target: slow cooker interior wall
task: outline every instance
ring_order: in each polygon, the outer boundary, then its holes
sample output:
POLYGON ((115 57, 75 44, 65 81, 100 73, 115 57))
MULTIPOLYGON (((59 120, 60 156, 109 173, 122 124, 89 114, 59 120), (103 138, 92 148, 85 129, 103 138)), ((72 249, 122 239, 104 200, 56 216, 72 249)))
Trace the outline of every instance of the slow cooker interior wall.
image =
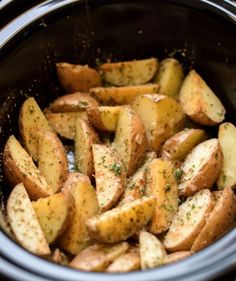
MULTIPOLYGON (((63 93, 58 83, 55 72, 55 63, 59 61, 68 61, 72 63, 86 63, 94 65, 96 57, 104 60, 108 57, 114 60, 140 58, 155 56, 161 59, 170 53, 184 64, 186 71, 193 66, 199 71, 223 102, 228 110, 227 120, 235 120, 235 114, 236 103, 235 95, 236 87, 236 63, 235 42, 231 42, 236 28, 225 22, 213 13, 200 10, 191 10, 184 6, 177 5, 173 9, 173 3, 154 1, 126 1, 124 6, 123 1, 107 1, 105 6, 99 7, 94 0, 90 5, 80 2, 69 7, 60 12, 56 12, 34 23, 15 38, 4 50, 5 55, 1 62, 0 71, 1 82, 0 89, 0 103, 2 107, 0 114, 0 134, 1 138, 0 147, 1 152, 8 136, 12 133, 18 134, 17 121, 20 105, 26 96, 35 96, 42 107, 59 95, 63 93)), ((3 178, 1 188, 6 195, 9 190, 3 178)))

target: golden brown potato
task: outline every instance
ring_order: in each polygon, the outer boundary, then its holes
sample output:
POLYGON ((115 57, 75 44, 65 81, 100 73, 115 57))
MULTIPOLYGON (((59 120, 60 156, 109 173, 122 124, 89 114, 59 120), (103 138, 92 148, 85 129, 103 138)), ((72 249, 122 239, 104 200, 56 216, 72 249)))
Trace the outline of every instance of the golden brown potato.
POLYGON ((106 270, 106 272, 117 273, 128 272, 141 269, 140 268, 140 256, 139 252, 130 252, 123 254, 118 257, 110 264, 106 270))
POLYGON ((203 141, 207 138, 205 131, 200 129, 185 129, 181 131, 174 135, 166 141, 162 147, 161 156, 163 159, 174 160, 182 161, 191 150, 198 144, 203 141))
POLYGON ((75 112, 79 112, 84 111, 91 107, 98 107, 99 103, 92 97, 88 94, 79 92, 75 92, 75 93, 64 95, 60 97, 55 100, 50 104, 49 109, 50 110, 55 113, 75 112))
POLYGON ((154 197, 144 197, 134 201, 112 209, 112 210, 107 211, 96 217, 89 219, 86 224, 90 235, 95 240, 107 243, 112 243, 121 241, 126 239, 130 237, 144 226, 149 222, 153 214, 154 209, 156 200, 154 197))
POLYGON ((187 156, 184 162, 181 167, 181 171, 183 172, 182 176, 180 180, 179 189, 180 194, 185 196, 189 196, 200 190, 200 189, 211 188, 217 179, 220 173, 222 166, 222 154, 220 146, 218 139, 213 138, 203 142, 197 145, 187 156))
POLYGON ((138 96, 145 94, 151 94, 158 93, 160 88, 158 84, 150 83, 148 84, 131 86, 113 87, 102 87, 92 88, 90 89, 90 93, 93 97, 94 96, 104 104, 119 105, 131 104, 132 101, 138 96))
POLYGON ((235 200, 233 191, 230 187, 226 187, 223 191, 217 191, 221 193, 217 197, 215 205, 209 216, 207 217, 206 222, 204 226, 201 230, 194 242, 191 248, 192 251, 198 251, 207 246, 213 242, 231 228, 233 227, 235 219, 235 200))
POLYGON ((86 175, 91 176, 93 175, 94 171, 93 156, 92 149, 92 145, 95 143, 99 143, 99 138, 95 131, 93 129, 89 124, 89 123, 77 117, 76 122, 76 126, 75 147, 75 158, 76 164, 78 171, 86 175))
POLYGON ((119 115, 121 107, 119 106, 99 106, 101 107, 97 107, 89 108, 87 112, 88 112, 88 116, 91 123, 98 129, 104 131, 112 132, 116 130, 119 115))
POLYGON ((157 267, 162 265, 165 264, 165 263, 167 259, 167 255, 165 250, 162 244, 157 237, 150 233, 145 231, 140 231, 139 237, 140 251, 140 255, 141 267, 143 270, 146 269, 157 267))
POLYGON ((208 189, 203 189, 197 193, 192 197, 188 197, 186 201, 179 206, 179 209, 171 224, 169 230, 164 239, 164 246, 167 250, 171 252, 180 251, 186 251, 190 250, 194 241, 204 226, 209 215, 214 205, 213 199, 211 193, 208 189))
POLYGON ((54 251, 49 259, 51 261, 58 264, 64 265, 68 265, 69 262, 67 256, 61 251, 57 248, 56 247, 55 251, 54 251))
POLYGON ((43 176, 44 176, 48 184, 53 190, 54 194, 55 193, 61 190, 63 184, 67 178, 68 174, 68 167, 67 158, 64 147, 62 143, 54 133, 43 131, 38 131, 38 168, 43 176))
POLYGON ((58 113, 46 112, 45 114, 49 124, 56 133, 65 138, 66 138, 74 141, 76 128, 75 127, 77 117, 78 117, 86 121, 88 121, 87 113, 86 111, 83 111, 79 112, 74 112, 58 113))
POLYGON ((179 261, 188 257, 192 255, 193 254, 195 253, 192 251, 178 251, 167 255, 167 258, 166 263, 173 263, 179 261))
POLYGON ((70 262, 69 266, 70 266, 77 269, 85 271, 105 271, 106 267, 114 260, 118 257, 123 254, 128 250, 129 246, 130 245, 126 242, 123 242, 119 243, 107 245, 105 244, 95 244, 87 248, 82 251, 70 262))
POLYGON ((105 63, 100 66, 100 71, 104 80, 108 83, 114 85, 119 86, 144 84, 148 82, 152 79, 156 72, 158 67, 158 60, 155 58, 151 58, 149 59, 137 60, 121 62, 105 63))
POLYGON ((144 159, 147 148, 147 142, 144 125, 143 125, 142 121, 136 112, 129 106, 123 106, 120 111, 117 127, 113 144, 113 146, 120 158, 123 163, 128 176, 132 175, 136 169, 144 159))
POLYGON ((33 207, 37 217, 40 225, 44 233, 46 239, 49 244, 55 241, 57 237, 63 233, 69 225, 74 213, 74 201, 72 197, 60 192, 61 193, 54 194, 45 198, 41 198, 34 202, 32 202, 33 207))
POLYGON ((148 152, 144 163, 135 173, 134 175, 133 175, 128 179, 126 184, 124 193, 119 202, 119 205, 125 204, 141 198, 145 193, 146 187, 146 171, 149 164, 155 157, 156 159, 156 153, 154 152, 148 152))
POLYGON ((219 128, 218 137, 220 145, 222 150, 223 156, 223 164, 217 184, 218 188, 222 189, 222 188, 235 186, 236 182, 236 145, 235 147, 236 141, 236 127, 232 124, 227 122, 220 125, 219 128))
POLYGON ((200 124, 205 125, 215 125, 221 123, 224 119, 225 109, 221 102, 201 77, 195 70, 191 70, 185 79, 181 88, 179 98, 184 112, 194 121, 200 124))
POLYGON ((75 205, 74 215, 67 230, 63 234, 58 241, 59 246, 63 249, 71 254, 75 255, 90 244, 91 244, 91 240, 88 234, 85 223, 89 220, 88 219, 97 214, 98 210, 98 205, 97 200, 96 193, 92 186, 88 177, 84 175, 77 173, 71 173, 62 190, 66 194, 70 193, 74 199, 75 205))
POLYGON ((154 80, 156 82, 160 85, 160 94, 161 94, 173 97, 178 97, 179 91, 181 86, 184 79, 184 74, 183 69, 179 62, 176 59, 172 58, 167 58, 163 60, 160 63, 159 69, 156 76, 154 80))
POLYGON ((124 190, 125 172, 123 167, 117 156, 111 147, 107 147, 106 145, 95 144, 92 146, 93 152, 94 166, 95 170, 96 190, 97 197, 99 206, 101 211, 105 211, 109 209, 114 206, 114 205, 118 200, 124 190))
POLYGON ((38 221, 29 197, 22 183, 21 184, 16 185, 12 191, 8 199, 7 204, 7 213, 10 224, 13 232, 17 240, 20 244, 22 246, 29 251, 37 255, 50 255, 50 250, 49 248, 43 232, 38 221))
POLYGON ((99 73, 94 69, 91 68, 86 65, 76 65, 63 62, 56 64, 58 78, 62 87, 69 93, 77 91, 82 91, 87 92, 90 88, 94 87, 99 86, 101 85, 101 81, 99 73))
POLYGON ((8 182, 12 188, 17 184, 23 183, 32 201, 42 197, 46 197, 53 194, 53 190, 48 184, 45 179, 35 165, 32 159, 17 140, 12 134, 9 138, 5 146, 3 154, 3 162, 4 172, 8 182))
POLYGON ((147 94, 138 97, 134 100, 133 105, 134 110, 138 113, 142 120, 144 124, 150 148, 153 150, 158 152, 160 150, 161 146, 166 140, 177 132, 183 127, 184 121, 185 116, 181 107, 179 103, 174 99, 170 97, 162 95, 155 94, 151 95, 147 94))
POLYGON ((37 103, 33 97, 31 97, 26 100, 25 101, 21 107, 19 118, 19 130, 24 143, 24 145, 28 153, 32 156, 34 160, 37 160, 38 152, 38 136, 37 134, 39 130, 41 130, 53 132, 53 130, 50 126, 45 116, 39 107, 37 103))
POLYGON ((151 221, 148 227, 149 232, 156 234, 166 231, 169 227, 177 211, 178 207, 178 186, 175 179, 174 174, 174 168, 171 162, 167 160, 157 159, 153 159, 147 168, 147 175, 146 194, 155 196, 157 200, 153 216, 151 221))

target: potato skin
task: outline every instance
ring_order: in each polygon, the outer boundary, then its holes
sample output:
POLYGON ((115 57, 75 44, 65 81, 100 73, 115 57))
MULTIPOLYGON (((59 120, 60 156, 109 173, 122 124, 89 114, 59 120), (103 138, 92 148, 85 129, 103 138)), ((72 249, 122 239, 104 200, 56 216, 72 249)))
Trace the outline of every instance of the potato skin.
POLYGON ((193 149, 187 157, 186 157, 185 161, 181 167, 184 173, 181 179, 179 186, 179 193, 182 195, 187 197, 193 194, 202 189, 208 188, 210 189, 216 181, 220 173, 222 167, 223 159, 222 152, 219 143, 217 139, 211 139, 201 143, 193 149), (195 165, 194 160, 195 157, 201 157, 201 159, 205 159, 206 155, 202 155, 201 150, 200 152, 199 147, 206 144, 207 142, 210 143, 210 142, 214 145, 214 149, 211 153, 210 158, 204 164, 201 168, 196 175, 191 178, 189 175, 193 169, 188 163, 192 163, 192 166, 195 165))
POLYGON ((41 174, 34 164, 32 159, 23 148, 13 135, 9 137, 9 138, 5 146, 3 154, 3 163, 4 173, 10 186, 13 187, 19 183, 23 183, 29 195, 31 200, 36 200, 42 197, 46 197, 54 193, 51 188, 47 183, 45 178, 41 174), (22 160, 18 159, 19 153, 20 150, 22 156, 22 160), (28 174, 26 168, 27 168, 29 173, 28 174), (18 149, 15 151, 14 149, 18 149), (27 167, 24 166, 27 165, 27 167))
POLYGON ((111 272, 115 273, 122 272, 128 272, 141 269, 140 268, 140 256, 139 252, 129 252, 122 255, 117 258, 110 264, 106 270, 106 272, 111 272))
POLYGON ((78 112, 84 111, 91 107, 98 107, 99 103, 92 97, 88 94, 79 92, 69 94, 59 97, 50 104, 49 109, 51 111, 55 113, 78 112))
POLYGON ((192 255, 193 254, 195 253, 192 251, 178 251, 167 255, 167 262, 166 262, 167 264, 172 263, 183 260, 184 259, 192 255))
POLYGON ((226 232, 234 225, 235 219, 235 208, 236 204, 233 191, 230 187, 226 187, 225 189, 219 192, 221 193, 218 198, 214 207, 207 219, 205 225, 198 235, 193 244, 191 250, 196 252, 209 245, 226 232))
POLYGON ((101 84, 101 79, 99 74, 96 70, 91 68, 86 65, 78 65, 62 62, 56 64, 58 78, 62 86, 67 92, 72 93, 70 92, 81 91, 88 92, 90 88, 100 86, 101 84))

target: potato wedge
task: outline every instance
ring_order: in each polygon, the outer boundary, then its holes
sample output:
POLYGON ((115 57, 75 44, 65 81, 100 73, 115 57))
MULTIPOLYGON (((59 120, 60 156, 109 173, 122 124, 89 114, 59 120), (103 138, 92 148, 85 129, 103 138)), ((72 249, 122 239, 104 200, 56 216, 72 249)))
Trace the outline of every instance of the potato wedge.
POLYGON ((96 217, 89 219, 86 223, 90 236, 95 240, 107 243, 112 243, 121 241, 126 239, 130 237, 148 223, 152 217, 155 206, 156 199, 153 197, 144 197, 134 201, 112 209, 112 210, 107 211, 96 217))
POLYGON ((60 192, 61 193, 54 194, 45 198, 41 198, 38 200, 32 203, 35 212, 40 225, 44 233, 46 239, 49 244, 55 241, 57 237, 59 237, 66 229, 70 223, 71 219, 73 218, 74 210, 74 200, 72 197, 60 192))
POLYGON ((53 190, 48 184, 45 179, 35 165, 32 159, 24 149, 15 137, 12 134, 9 138, 5 146, 3 154, 3 160, 4 172, 8 182, 12 188, 17 184, 23 183, 32 201, 42 197, 46 197, 53 194, 53 190))
POLYGON ((58 74, 58 78, 62 87, 69 93, 77 91, 82 91, 86 92, 92 87, 100 86, 101 84, 101 79, 99 73, 94 69, 87 66, 89 65, 78 65, 62 62, 56 64, 57 74, 58 74))
POLYGON ((149 59, 137 60, 121 62, 105 63, 100 66, 100 71, 104 80, 108 83, 114 85, 118 86, 135 85, 144 84, 148 82, 152 79, 156 72, 158 67, 158 60, 155 58, 151 58, 149 59))
POLYGON ((183 174, 180 180, 179 189, 179 193, 185 196, 189 196, 195 193, 201 189, 211 188, 217 179, 220 173, 222 166, 223 159, 221 150, 220 145, 218 139, 213 138, 203 142, 197 145, 187 156, 184 162, 181 167, 183 174))
POLYGON ((165 250, 162 244, 157 237, 150 233, 145 231, 140 231, 139 238, 140 249, 140 253, 141 269, 147 269, 157 267, 162 265, 165 264, 165 263, 167 259, 167 255, 165 250))
POLYGON ((93 126, 100 130, 104 131, 113 132, 116 130, 119 115, 121 107, 119 106, 103 106, 99 107, 95 107, 88 109, 88 117, 93 126))
POLYGON ((58 241, 58 245, 63 249, 71 254, 75 255, 90 244, 91 244, 91 240, 88 234, 85 224, 88 219, 92 217, 98 213, 98 204, 95 190, 93 188, 88 177, 78 173, 71 173, 68 178, 62 190, 66 195, 71 194, 74 199, 75 203, 74 215, 67 230, 63 234, 58 241))
POLYGON ((33 97, 29 97, 31 98, 26 99, 21 108, 19 116, 19 130, 24 143, 24 145, 28 153, 32 156, 34 160, 37 160, 38 152, 38 137, 37 132, 40 130, 48 131, 53 132, 53 130, 50 126, 45 116, 41 110, 37 103, 33 97))
POLYGON ((106 272, 114 273, 131 272, 129 271, 139 270, 140 268, 140 256, 139 252, 129 252, 124 254, 123 254, 118 257, 110 264, 106 270, 106 272))
POLYGON ((203 141, 207 138, 205 131, 200 129, 187 129, 187 128, 183 130, 174 135, 166 141, 162 147, 161 156, 164 159, 175 160, 182 161, 191 150, 198 144, 203 141))
POLYGON ((85 271, 105 271, 106 267, 115 259, 126 252, 129 248, 129 244, 126 242, 122 242, 120 243, 107 245, 103 244, 95 244, 87 248, 82 251, 70 262, 69 266, 78 269, 85 271))
POLYGON ((219 99, 213 92, 201 77, 195 70, 191 70, 185 79, 181 88, 180 91, 179 99, 185 113, 194 121, 200 124, 205 125, 215 125, 221 123, 224 119, 225 111, 224 107, 219 99))
POLYGON ((139 85, 130 86, 114 87, 100 87, 92 88, 90 89, 90 93, 93 97, 94 96, 104 104, 119 105, 131 104, 132 101, 138 96, 145 94, 151 94, 158 93, 160 88, 158 84, 150 83, 149 84, 139 85))
POLYGON ((136 112, 129 106, 123 106, 120 111, 117 127, 113 144, 113 146, 120 158, 123 163, 128 176, 132 175, 136 169, 144 159, 147 148, 147 142, 144 125, 143 125, 142 121, 136 112))
POLYGON ((34 254, 42 256, 51 254, 49 248, 43 232, 37 219, 35 212, 33 208, 29 197, 24 186, 21 182, 20 184, 16 185, 12 191, 8 199, 7 204, 7 213, 12 230, 18 242, 26 249, 34 254))
POLYGON ((72 140, 74 140, 75 136, 75 134, 76 128, 75 130, 76 118, 78 117, 86 121, 88 121, 87 113, 86 111, 82 111, 80 112, 74 112, 58 113, 46 112, 45 114, 49 124, 52 128, 57 133, 62 137, 72 140))
POLYGON ((93 156, 92 149, 92 145, 95 143, 99 143, 99 138, 95 131, 94 131, 92 127, 89 126, 89 123, 77 117, 76 122, 76 126, 75 147, 75 160, 78 171, 86 175, 91 176, 94 172, 93 156))
POLYGON ((111 147, 107 147, 106 145, 95 144, 92 146, 93 152, 94 166, 95 170, 96 190, 97 197, 99 206, 101 211, 105 211, 109 209, 114 206, 114 205, 118 200, 124 190, 125 172, 121 162, 120 162, 118 158, 111 147))
POLYGON ((168 229, 177 211, 178 207, 178 186, 175 179, 174 174, 174 168, 171 162, 167 160, 157 159, 153 159, 147 168, 147 174, 146 195, 152 195, 156 197, 156 204, 153 216, 151 221, 148 227, 149 232, 156 234, 162 233, 168 229))
POLYGON ((141 198, 145 194, 146 184, 146 170, 150 162, 155 158, 156 158, 156 153, 154 152, 148 152, 144 163, 135 173, 135 174, 128 179, 126 184, 124 193, 119 202, 119 205, 125 204, 141 198))
POLYGON ((175 252, 167 255, 167 260, 166 262, 167 264, 176 262, 184 259, 192 255, 193 254, 195 253, 192 251, 177 251, 179 252, 175 252))
POLYGON ((188 197, 186 201, 179 206, 179 209, 171 224, 169 230, 164 239, 164 247, 171 252, 178 251, 185 251, 190 250, 194 241, 204 226, 209 215, 214 205, 214 202, 211 193, 208 189, 203 189, 191 197, 188 197))
POLYGON ((53 190, 54 193, 60 191, 68 175, 68 166, 66 153, 63 145, 56 135, 54 133, 43 131, 38 131, 38 168, 43 176, 44 176, 48 184, 53 190))
POLYGON ((170 96, 175 98, 178 97, 179 92, 184 79, 184 74, 183 69, 179 62, 176 59, 172 58, 166 58, 160 62, 159 69, 156 76, 154 80, 156 82, 160 85, 160 94, 170 96))
POLYGON ((210 214, 207 218, 204 226, 201 230, 194 242, 191 248, 192 251, 198 251, 205 247, 213 242, 221 236, 228 230, 233 227, 235 219, 235 204, 236 204, 233 191, 230 187, 228 187, 221 191, 220 190, 220 195, 217 199, 214 207, 210 214))
POLYGON ((55 263, 62 265, 68 265, 69 262, 67 256, 61 251, 57 248, 56 248, 54 252, 52 254, 49 260, 55 263))
POLYGON ((222 150, 223 156, 223 164, 218 181, 217 182, 217 186, 221 189, 229 186, 232 187, 236 184, 236 148, 234 144, 236 143, 236 127, 232 124, 227 122, 220 125, 219 128, 218 137, 220 145, 222 150))
POLYGON ((144 124, 146 131, 148 141, 151 149, 158 152, 160 150, 161 146, 166 140, 177 132, 183 127, 184 121, 185 116, 180 105, 177 101, 170 97, 162 95, 155 94, 151 95, 147 94, 138 97, 134 100, 133 105, 134 110, 138 113, 142 120, 144 124))
POLYGON ((55 113, 76 112, 82 112, 86 110, 91 107, 98 107, 99 103, 92 97, 88 94, 79 92, 75 92, 75 93, 64 95, 58 98, 51 103, 49 107, 49 110, 55 113))

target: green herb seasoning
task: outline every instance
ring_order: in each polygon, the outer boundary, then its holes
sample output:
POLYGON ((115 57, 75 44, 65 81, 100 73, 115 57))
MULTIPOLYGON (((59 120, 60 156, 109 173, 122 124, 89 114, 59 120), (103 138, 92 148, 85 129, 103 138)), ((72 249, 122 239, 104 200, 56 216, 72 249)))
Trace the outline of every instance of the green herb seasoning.
POLYGON ((122 168, 120 164, 118 163, 114 163, 109 166, 109 170, 115 172, 113 173, 117 176, 121 175, 122 171, 122 168))
POLYGON ((175 170, 174 175, 175 178, 178 184, 180 183, 183 173, 184 173, 182 169, 180 168, 179 168, 175 170))

